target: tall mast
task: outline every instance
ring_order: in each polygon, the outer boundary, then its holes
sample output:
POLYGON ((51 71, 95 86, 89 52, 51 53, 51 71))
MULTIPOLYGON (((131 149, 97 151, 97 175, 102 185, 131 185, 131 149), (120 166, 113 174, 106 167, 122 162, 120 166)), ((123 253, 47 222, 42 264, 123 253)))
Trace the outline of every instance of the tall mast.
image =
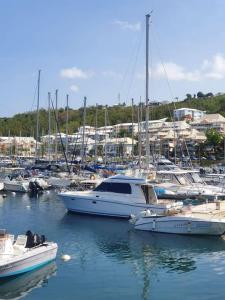
POLYGON ((86 97, 84 97, 84 105, 83 120, 83 125, 82 140, 82 166, 85 162, 85 133, 86 117, 86 97))
POLYGON ((66 156, 68 156, 68 129, 69 113, 69 108, 68 104, 69 100, 69 96, 67 93, 66 98, 66 156))
POLYGON ((38 77, 37 94, 37 101, 36 118, 36 136, 35 153, 35 158, 38 158, 39 154, 38 156, 38 149, 39 133, 39 110, 40 94, 40 78, 41 70, 39 70, 38 73, 38 77))
POLYGON ((146 164, 148 167, 150 160, 150 153, 149 134, 149 100, 148 102, 149 98, 149 24, 150 14, 147 14, 146 17, 146 89, 145 93, 146 107, 146 145, 146 164))
POLYGON ((141 166, 141 134, 140 130, 141 132, 140 125, 140 117, 141 103, 138 105, 138 146, 139 162, 139 169, 141 166))
POLYGON ((97 134, 98 120, 98 105, 96 102, 96 107, 95 122, 95 163, 97 163, 97 158, 98 154, 97 149, 97 134))
POLYGON ((132 163, 134 159, 134 100, 132 97, 132 163))
POLYGON ((106 132, 107 118, 107 105, 105 108, 105 166, 107 162, 107 141, 106 132))
POLYGON ((51 94, 52 93, 48 92, 48 158, 50 164, 51 158, 51 94))
POLYGON ((58 159, 58 132, 57 128, 58 116, 58 89, 56 89, 55 94, 55 112, 56 120, 55 135, 55 158, 57 162, 58 159))

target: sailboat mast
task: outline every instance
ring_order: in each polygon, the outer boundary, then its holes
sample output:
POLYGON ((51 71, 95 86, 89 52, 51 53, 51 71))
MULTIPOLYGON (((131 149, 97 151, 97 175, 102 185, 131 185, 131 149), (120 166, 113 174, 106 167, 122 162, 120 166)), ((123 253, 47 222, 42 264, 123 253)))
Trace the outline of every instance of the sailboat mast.
POLYGON ((48 158, 50 164, 51 158, 51 94, 52 93, 48 92, 48 158))
POLYGON ((69 100, 69 96, 67 93, 66 98, 66 156, 68 156, 68 129, 69 113, 69 108, 68 104, 69 100))
POLYGON ((57 162, 58 158, 58 132, 57 128, 58 116, 58 89, 56 89, 55 94, 55 111, 56 119, 55 134, 55 159, 57 162))
POLYGON ((132 97, 132 164, 134 160, 134 100, 132 97))
POLYGON ((84 107, 83 120, 83 124, 82 139, 82 166, 85 162, 85 133, 86 117, 86 97, 84 97, 84 107))
POLYGON ((95 121, 95 162, 96 164, 98 159, 97 155, 98 157, 97 146, 97 134, 98 118, 98 104, 96 104, 96 108, 95 121))
POLYGON ((150 160, 150 153, 149 134, 149 94, 149 24, 150 14, 147 14, 146 17, 146 89, 145 93, 146 107, 146 127, 145 125, 146 133, 146 164, 148 167, 150 160))
POLYGON ((36 136, 35 153, 35 158, 38 158, 38 149, 39 133, 39 110, 40 94, 40 80, 41 70, 38 71, 38 75, 37 92, 37 101, 36 118, 36 136))
POLYGON ((105 131, 104 129, 105 133, 105 166, 107 163, 107 137, 106 133, 107 119, 107 105, 105 108, 105 115, 104 113, 105 119, 105 131))
POLYGON ((139 169, 141 166, 141 136, 140 121, 140 117, 141 103, 138 105, 138 150, 139 160, 138 158, 139 164, 139 169))

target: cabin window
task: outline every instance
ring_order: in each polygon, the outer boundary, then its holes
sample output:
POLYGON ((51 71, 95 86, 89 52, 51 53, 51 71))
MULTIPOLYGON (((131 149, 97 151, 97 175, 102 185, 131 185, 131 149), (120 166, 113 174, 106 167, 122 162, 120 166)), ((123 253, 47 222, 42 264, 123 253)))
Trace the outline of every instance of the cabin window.
POLYGON ((187 183, 184 176, 180 175, 175 175, 176 178, 179 183, 179 184, 184 185, 188 184, 187 183))
POLYGON ((101 184, 94 189, 94 191, 103 192, 121 193, 122 194, 131 194, 131 188, 130 184, 126 183, 124 183, 102 182, 101 184))

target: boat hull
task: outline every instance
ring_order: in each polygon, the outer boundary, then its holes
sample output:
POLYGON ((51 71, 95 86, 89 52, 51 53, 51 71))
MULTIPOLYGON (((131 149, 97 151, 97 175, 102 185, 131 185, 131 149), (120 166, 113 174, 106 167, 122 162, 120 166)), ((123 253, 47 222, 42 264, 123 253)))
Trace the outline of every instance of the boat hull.
POLYGON ((4 190, 14 192, 28 192, 29 188, 29 183, 23 183, 19 184, 7 182, 4 182, 4 190))
POLYGON ((177 217, 176 216, 172 217, 145 217, 138 219, 135 223, 135 229, 140 230, 153 232, 168 233, 178 234, 191 235, 214 235, 219 236, 225 234, 225 222, 213 221, 197 219, 193 218, 177 217))
POLYGON ((53 243, 52 243, 46 246, 45 245, 31 249, 31 250, 26 252, 21 256, 15 259, 9 259, 0 263, 0 278, 14 276, 34 270, 43 266, 54 260, 56 256, 57 252, 57 244, 53 243))
POLYGON ((127 201, 122 202, 108 199, 90 198, 86 197, 72 196, 64 194, 59 194, 59 197, 62 199, 67 210, 72 212, 79 213, 104 216, 123 218, 129 218, 132 214, 136 215, 142 213, 140 212, 144 210, 149 209, 153 211, 158 214, 163 214, 165 210, 165 207, 158 205, 157 206, 148 204, 136 203, 131 202, 127 201))

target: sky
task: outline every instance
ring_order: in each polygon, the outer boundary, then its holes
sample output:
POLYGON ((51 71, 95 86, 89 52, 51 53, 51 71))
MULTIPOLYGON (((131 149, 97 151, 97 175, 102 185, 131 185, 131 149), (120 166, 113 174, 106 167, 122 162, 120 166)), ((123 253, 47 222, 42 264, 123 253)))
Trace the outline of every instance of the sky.
POLYGON ((131 97, 137 103, 145 98, 145 15, 152 11, 150 29, 150 62, 149 66, 150 78, 149 101, 173 101, 177 99, 182 100, 187 93, 195 94, 199 91, 206 92, 225 92, 225 0, 115 0, 111 1, 100 0, 0 0, 0 42, 0 117, 9 117, 17 113, 29 111, 35 109, 37 98, 37 82, 38 70, 41 70, 40 99, 40 106, 46 108, 48 91, 54 100, 55 89, 59 89, 59 107, 65 106, 67 93, 69 97, 69 107, 78 108, 83 105, 83 97, 87 96, 87 105, 101 104, 106 105, 112 105, 121 102, 131 103, 131 97))

